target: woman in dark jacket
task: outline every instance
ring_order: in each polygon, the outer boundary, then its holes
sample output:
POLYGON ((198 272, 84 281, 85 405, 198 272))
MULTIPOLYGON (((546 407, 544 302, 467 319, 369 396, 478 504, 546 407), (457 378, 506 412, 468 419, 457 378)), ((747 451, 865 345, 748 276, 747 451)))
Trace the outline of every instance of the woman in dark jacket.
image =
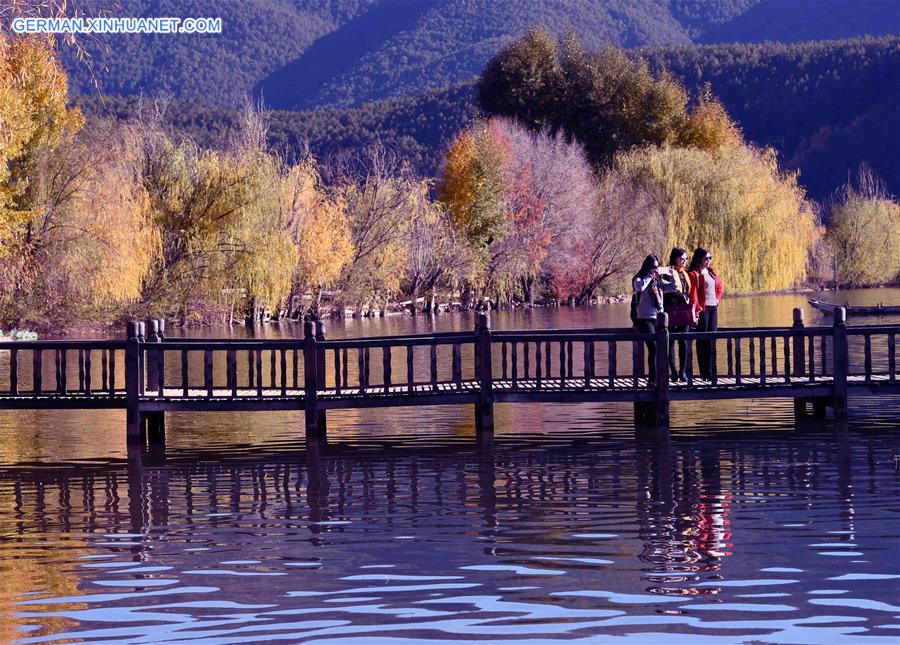
MULTIPOLYGON (((671 272, 675 289, 664 294, 664 306, 667 310, 673 303, 689 303, 690 281, 687 271, 688 265, 687 252, 681 248, 677 247, 672 249, 669 260, 669 268, 671 272)), ((669 355, 670 377, 673 382, 686 381, 685 373, 686 367, 686 344, 684 340, 677 340, 679 359, 679 365, 676 370, 675 359, 673 348, 676 341, 670 338, 669 355)), ((673 333, 687 333, 690 329, 689 325, 672 325, 670 320, 669 331, 673 333)))
MULTIPOLYGON (((712 266, 713 257, 707 249, 700 247, 695 250, 688 272, 690 283, 690 290, 689 294, 690 302, 696 305, 700 311, 699 321, 696 328, 696 332, 716 331, 718 327, 718 306, 724 291, 723 282, 712 266)), ((697 340, 697 354, 700 378, 710 381, 712 372, 711 359, 711 342, 707 340, 697 340)))

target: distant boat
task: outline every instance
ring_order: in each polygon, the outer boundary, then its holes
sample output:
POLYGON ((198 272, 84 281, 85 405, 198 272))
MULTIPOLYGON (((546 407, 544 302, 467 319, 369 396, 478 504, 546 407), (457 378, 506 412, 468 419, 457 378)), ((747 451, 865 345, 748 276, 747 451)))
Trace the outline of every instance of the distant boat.
POLYGON ((884 305, 883 303, 873 306, 853 306, 836 304, 813 299, 807 300, 811 306, 821 311, 826 315, 832 315, 835 309, 842 307, 845 309, 847 316, 877 316, 900 315, 900 305, 884 305))

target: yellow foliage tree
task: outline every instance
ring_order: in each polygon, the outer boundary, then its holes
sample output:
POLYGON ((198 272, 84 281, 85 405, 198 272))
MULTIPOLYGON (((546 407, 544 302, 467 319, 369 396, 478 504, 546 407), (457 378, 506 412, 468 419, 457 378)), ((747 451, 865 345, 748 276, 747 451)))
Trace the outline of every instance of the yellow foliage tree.
POLYGON ((14 248, 10 241, 25 223, 33 206, 28 178, 40 154, 55 147, 61 141, 77 132, 83 124, 83 118, 79 110, 67 108, 67 78, 48 39, 35 37, 13 37, 0 30, 0 255, 11 252, 14 248))
POLYGON ((292 275, 297 261, 297 253, 285 214, 280 208, 278 193, 282 179, 277 161, 271 156, 259 151, 249 151, 233 160, 237 167, 236 174, 245 182, 237 211, 220 233, 225 242, 220 242, 219 248, 227 251, 218 255, 225 260, 223 268, 235 286, 244 290, 256 307, 264 307, 274 311, 285 302, 290 292, 292 275))
POLYGON ((676 140, 677 145, 698 148, 710 151, 719 151, 736 147, 743 143, 743 138, 740 130, 728 114, 721 102, 713 96, 708 85, 704 90, 699 102, 687 116, 676 140))
POLYGON ((854 286, 880 285, 900 281, 900 203, 889 197, 881 184, 870 171, 864 168, 860 172, 858 186, 845 185, 841 199, 833 211, 831 223, 827 233, 827 243, 832 254, 834 278, 839 283, 854 286))
POLYGON ((650 147, 619 155, 615 164, 625 175, 642 184, 655 196, 666 219, 666 247, 681 246, 687 248, 701 246, 712 249, 716 259, 716 267, 723 276, 729 293, 744 293, 787 289, 805 279, 809 252, 817 237, 816 217, 794 175, 779 172, 774 152, 770 150, 758 150, 745 146, 736 146, 720 153, 693 148, 650 147))
POLYGON ((505 165, 503 150, 488 121, 478 121, 468 129, 461 132, 451 144, 446 154, 438 192, 454 223, 476 250, 485 250, 488 245, 502 233, 505 216, 503 198, 503 173, 505 165))
POLYGON ((133 151, 114 124, 95 124, 94 129, 82 131, 71 144, 64 144, 40 159, 31 176, 35 207, 28 223, 30 257, 36 266, 32 307, 44 306, 48 309, 39 317, 50 320, 110 318, 116 316, 120 308, 139 300, 143 284, 158 253, 159 236, 147 216, 148 197, 134 174, 133 151))
POLYGON ((399 292, 407 260, 407 232, 410 226, 409 215, 419 185, 393 151, 378 145, 349 154, 336 160, 332 171, 335 177, 332 195, 336 203, 345 205, 352 239, 352 260, 346 268, 340 282, 343 303, 355 306, 358 314, 368 302, 369 308, 384 307, 399 292))
POLYGON ((297 258, 294 280, 294 292, 298 295, 310 290, 317 304, 322 289, 332 287, 340 278, 352 259, 354 250, 345 201, 340 198, 331 198, 324 190, 315 160, 310 158, 288 169, 283 180, 283 206, 296 248, 297 258))
POLYGON ((386 177, 381 180, 378 187, 370 183, 345 185, 337 198, 346 203, 353 239, 353 256, 342 281, 343 299, 359 311, 366 302, 370 307, 383 306, 399 292, 404 273, 407 251, 405 239, 409 222, 406 216, 406 205, 410 184, 404 179, 386 177))
POLYGON ((160 254, 144 291, 144 299, 158 311, 177 315, 184 320, 222 313, 229 305, 233 306, 238 295, 247 295, 246 308, 255 311, 266 308, 274 311, 288 296, 296 260, 296 252, 288 222, 280 208, 281 170, 278 160, 258 149, 242 146, 231 150, 203 150, 187 138, 176 142, 156 126, 134 125, 143 151, 143 164, 139 171, 150 199, 151 216, 161 235, 160 254))

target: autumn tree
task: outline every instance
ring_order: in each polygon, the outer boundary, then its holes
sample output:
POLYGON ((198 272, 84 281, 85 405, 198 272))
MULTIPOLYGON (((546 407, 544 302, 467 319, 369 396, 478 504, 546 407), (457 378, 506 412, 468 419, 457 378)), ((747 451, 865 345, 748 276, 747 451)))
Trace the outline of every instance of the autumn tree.
POLYGON ((514 120, 497 117, 475 123, 450 145, 443 171, 440 195, 453 217, 453 221, 480 260, 473 282, 496 302, 507 302, 515 297, 534 303, 540 283, 548 286, 553 294, 552 277, 561 273, 579 223, 590 221, 597 203, 596 180, 583 148, 560 131, 553 133, 548 128, 535 133, 514 120))
POLYGON ((67 79, 49 39, 34 37, 12 37, 0 30, 0 244, 0 255, 5 255, 18 247, 11 241, 22 234, 22 227, 26 227, 34 205, 34 193, 28 179, 39 157, 73 136, 82 126, 83 118, 79 111, 67 106, 67 79))
POLYGON ((554 281, 560 267, 571 262, 567 255, 574 237, 579 235, 580 225, 590 221, 598 203, 597 181, 582 145, 561 131, 553 133, 547 128, 537 132, 525 128, 515 120, 493 119, 510 143, 511 157, 506 169, 504 181, 519 239, 519 248, 524 256, 522 263, 526 270, 519 274, 522 298, 532 304, 540 294, 537 289, 542 283, 549 287, 548 296, 557 297, 554 281))
POLYGON ((416 313, 419 294, 424 294, 427 299, 423 309, 427 313, 435 313, 437 308, 437 289, 443 287, 450 291, 458 287, 472 272, 474 256, 460 233, 453 225, 449 214, 443 204, 430 198, 430 187, 428 181, 420 181, 416 189, 410 196, 410 220, 407 235, 407 258, 405 291, 409 294, 412 302, 411 310, 416 313))
POLYGON ((864 166, 859 171, 855 182, 849 182, 841 189, 839 199, 832 211, 831 221, 827 234, 827 249, 830 253, 834 281, 839 284, 858 286, 878 285, 897 282, 900 278, 900 204, 888 194, 883 184, 870 169, 864 166))
POLYGON ((340 283, 343 303, 353 305, 359 314, 367 303, 370 308, 383 308, 399 292, 403 277, 407 251, 405 243, 409 222, 408 211, 415 192, 417 181, 394 151, 381 145, 374 145, 361 150, 349 151, 332 159, 328 169, 328 178, 333 199, 345 205, 353 248, 351 261, 346 267, 340 283))
POLYGON ((617 152, 637 146, 670 144, 714 149, 731 140, 736 130, 720 105, 710 97, 704 97, 692 111, 689 107, 687 93, 681 84, 666 74, 654 76, 644 61, 616 48, 608 47, 596 52, 587 52, 573 34, 556 43, 546 30, 533 30, 498 53, 487 65, 478 85, 479 106, 488 114, 517 118, 533 129, 549 128, 553 131, 561 130, 581 141, 594 165, 607 166, 617 152))
POLYGON ((157 237, 146 217, 146 197, 133 172, 134 156, 122 129, 101 121, 82 131, 83 119, 79 112, 67 107, 67 79, 57 62, 52 42, 41 38, 12 38, 0 31, 0 241, 0 316, 14 324, 59 325, 82 319, 94 320, 114 317, 137 300, 157 246, 157 237))
POLYGON ((335 286, 352 260, 354 248, 344 199, 327 194, 315 161, 310 157, 290 167, 285 174, 282 192, 283 205, 297 253, 297 259, 292 286, 292 303, 300 300, 307 291, 311 294, 310 309, 317 312, 323 290, 335 286))
POLYGON ((37 157, 29 174, 31 209, 23 233, 16 238, 17 251, 15 258, 6 261, 19 269, 11 290, 4 292, 3 317, 14 322, 23 321, 40 325, 62 325, 77 321, 114 319, 139 301, 143 282, 148 276, 158 248, 158 236, 147 216, 147 199, 142 187, 133 174, 133 149, 128 144, 125 133, 115 123, 99 122, 37 157))
POLYGON ((505 218, 503 202, 503 174, 507 153, 503 148, 504 142, 497 139, 498 131, 489 129, 487 122, 479 121, 457 135, 448 148, 442 168, 438 190, 441 201, 445 204, 454 224, 475 251, 484 257, 490 244, 501 234, 505 218))
POLYGON ((797 284, 806 278, 809 251, 817 236, 817 219, 794 175, 779 171, 774 151, 756 149, 742 145, 720 152, 712 152, 694 148, 650 147, 621 154, 616 159, 616 168, 631 180, 643 186, 656 200, 655 208, 665 214, 665 248, 676 246, 687 248, 702 246, 713 250, 717 267, 724 277, 729 292, 740 293, 783 290, 797 284))
POLYGON ((150 217, 160 234, 160 252, 150 277, 144 284, 143 298, 156 309, 185 322, 224 314, 238 296, 242 299, 241 310, 252 320, 257 320, 263 310, 277 312, 287 300, 297 259, 288 216, 280 206, 284 170, 280 161, 262 149, 265 141, 253 131, 262 126, 249 114, 242 130, 236 131, 230 144, 218 150, 203 149, 188 138, 177 139, 164 130, 157 114, 150 114, 132 124, 135 139, 141 150, 141 162, 136 170, 148 194, 150 217))

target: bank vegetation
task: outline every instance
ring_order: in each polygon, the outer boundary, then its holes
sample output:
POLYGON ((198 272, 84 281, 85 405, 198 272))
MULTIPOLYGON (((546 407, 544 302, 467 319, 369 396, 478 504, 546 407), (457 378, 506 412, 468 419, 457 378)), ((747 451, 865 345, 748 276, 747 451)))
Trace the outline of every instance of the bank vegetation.
POLYGON ((680 84, 613 49, 587 53, 572 37, 559 42, 536 30, 510 45, 489 63, 479 87, 482 115, 449 140, 437 178, 419 177, 392 148, 377 144, 323 158, 279 155, 267 147, 265 111, 248 104, 239 125, 226 132, 215 147, 204 147, 166 125, 164 102, 149 101, 130 119, 86 118, 68 103, 67 82, 51 40, 0 35, 0 320, 6 326, 59 327, 153 314, 184 324, 255 321, 270 317, 378 312, 401 307, 431 312, 441 304, 462 308, 589 302, 600 294, 621 294, 646 253, 665 255, 671 246, 712 248, 731 293, 782 290, 816 279, 859 285, 895 282, 900 274, 900 216, 897 203, 867 171, 845 188, 832 206, 831 227, 822 226, 822 209, 807 199, 795 176, 780 169, 773 151, 749 146, 721 104, 708 91, 692 99, 680 84))

